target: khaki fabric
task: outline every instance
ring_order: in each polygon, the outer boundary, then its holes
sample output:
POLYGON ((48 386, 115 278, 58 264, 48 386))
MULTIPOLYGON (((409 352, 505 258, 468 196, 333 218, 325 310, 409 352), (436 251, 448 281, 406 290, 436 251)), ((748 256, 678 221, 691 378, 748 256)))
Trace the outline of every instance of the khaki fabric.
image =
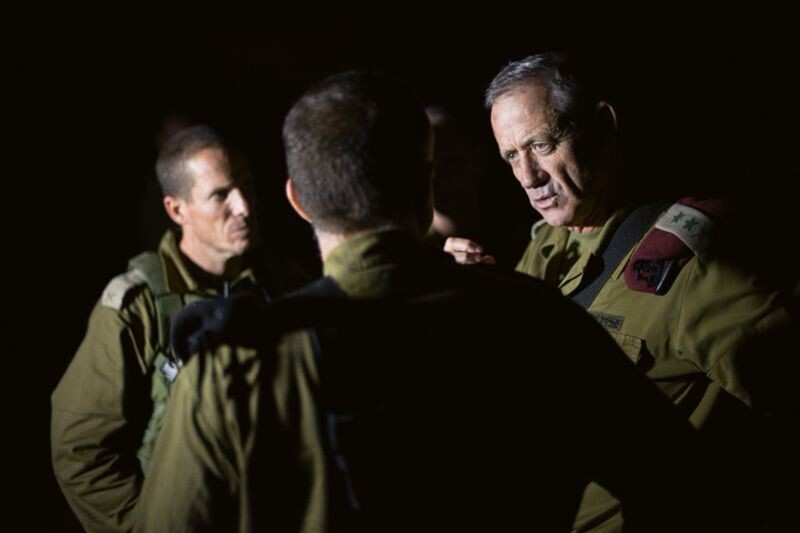
MULTIPOLYGON (((153 296, 142 277, 123 274, 112 281, 92 311, 84 338, 51 397, 51 452, 54 471, 61 489, 74 512, 87 531, 123 531, 132 528, 132 512, 140 490, 143 476, 136 454, 152 409, 151 390, 154 350, 158 342, 157 313, 153 296)), ((217 297, 218 291, 194 277, 179 249, 176 232, 168 231, 161 240, 158 252, 170 291, 184 295, 188 301, 217 297)), ((254 280, 254 273, 248 269, 239 275, 233 285, 245 279, 254 280)))
MULTIPOLYGON (((748 425, 746 406, 768 411, 776 407, 765 398, 759 398, 753 384, 753 372, 761 377, 782 371, 778 368, 764 368, 773 360, 758 350, 759 339, 768 339, 772 333, 789 327, 790 321, 777 293, 760 284, 756 276, 717 256, 713 246, 701 255, 694 256, 684 265, 667 293, 660 295, 632 290, 626 284, 623 273, 630 257, 637 250, 636 245, 616 268, 588 310, 607 330, 634 364, 649 377, 695 426, 701 429, 710 424, 715 434, 725 434, 724 426, 748 425), (745 413, 742 417, 728 417, 730 412, 745 413)), ((517 267, 518 271, 544 280, 568 295, 577 289, 584 277, 599 269, 598 262, 603 249, 613 233, 631 209, 627 207, 615 213, 602 229, 592 248, 562 273, 569 231, 544 224, 537 227, 532 239, 517 267)), ((576 526, 576 530, 619 531, 622 526, 618 502, 599 486, 591 485, 587 491, 576 526)), ((732 431, 727 439, 736 441, 736 433, 732 431)), ((739 443, 729 442, 730 449, 736 449, 739 443)))
MULTIPOLYGON (((698 511, 695 487, 716 485, 692 427, 619 350, 595 321, 549 286, 526 276, 503 277, 493 268, 457 266, 449 256, 424 248, 401 231, 378 231, 351 238, 330 253, 324 271, 349 298, 326 302, 372 305, 354 321, 342 320, 334 347, 323 342, 322 356, 314 348, 321 330, 289 330, 261 347, 226 344, 192 357, 176 381, 166 418, 136 512, 135 530, 146 532, 215 531, 321 531, 342 529, 385 530, 510 530, 568 531, 589 478, 598 479, 626 501, 626 509, 643 530, 671 530, 698 511), (360 522, 347 522, 341 513, 344 494, 359 504, 360 522), (339 432, 331 438, 331 411, 340 404, 353 409, 339 419, 339 432), (639 466, 653 455, 660 458, 657 484, 639 466), (328 449, 341 445, 344 455, 332 458, 328 449), (340 484, 344 463, 352 484, 340 484), (548 312, 526 314, 523 305, 548 312)), ((271 303, 274 320, 301 296, 271 303)), ((696 515, 686 530, 704 530, 708 522, 696 515)), ((319 312, 322 302, 306 300, 308 313, 319 312)), ((268 331, 269 314, 252 326, 268 331)))

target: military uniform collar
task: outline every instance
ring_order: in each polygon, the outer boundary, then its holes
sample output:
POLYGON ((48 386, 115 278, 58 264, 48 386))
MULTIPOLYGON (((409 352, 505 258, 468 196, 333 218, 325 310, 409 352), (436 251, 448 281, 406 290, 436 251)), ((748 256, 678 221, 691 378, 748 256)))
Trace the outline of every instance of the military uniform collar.
MULTIPOLYGON (((183 293, 199 292, 218 293, 217 289, 213 287, 194 276, 186 258, 179 249, 179 232, 171 229, 166 231, 160 242, 158 252, 164 265, 168 289, 172 292, 183 293)), ((248 266, 241 271, 230 283, 232 287, 246 278, 255 284, 256 278, 252 268, 248 266)))
MULTIPOLYGON (((387 229, 367 232, 351 238, 335 247, 328 256, 323 267, 324 275, 332 277, 340 286, 345 293, 351 296, 368 297, 373 292, 377 294, 385 288, 403 284, 402 280, 416 268, 423 268, 425 250, 424 245, 408 231, 399 229, 387 229)), ((431 255, 445 255, 431 250, 431 255)))
POLYGON ((570 231, 565 227, 555 227, 546 242, 541 245, 539 252, 543 264, 547 264, 544 279, 549 282, 557 285, 563 294, 569 294, 580 286, 584 275, 591 275, 596 268, 601 267, 600 258, 605 247, 616 229, 632 210, 634 206, 626 206, 616 210, 602 227, 598 236, 594 241, 589 251, 580 257, 561 281, 557 283, 560 265, 547 263, 550 258, 560 256, 564 253, 567 245, 570 231))

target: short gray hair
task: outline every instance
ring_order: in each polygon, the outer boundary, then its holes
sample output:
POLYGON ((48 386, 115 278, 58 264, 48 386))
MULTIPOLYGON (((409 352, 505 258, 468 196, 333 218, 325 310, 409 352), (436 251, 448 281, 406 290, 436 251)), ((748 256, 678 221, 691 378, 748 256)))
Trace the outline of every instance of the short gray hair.
POLYGON ((549 90, 553 109, 559 118, 559 122, 574 122, 581 113, 587 100, 585 83, 579 79, 573 60, 566 54, 559 52, 544 52, 509 63, 493 79, 486 91, 484 100, 486 108, 490 110, 498 98, 526 86, 538 84, 546 86, 549 90))

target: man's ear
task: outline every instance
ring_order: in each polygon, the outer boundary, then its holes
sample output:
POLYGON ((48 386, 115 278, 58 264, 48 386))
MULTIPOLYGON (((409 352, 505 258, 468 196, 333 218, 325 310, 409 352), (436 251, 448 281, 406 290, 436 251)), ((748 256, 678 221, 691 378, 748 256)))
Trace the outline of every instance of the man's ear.
POLYGON ((301 204, 295 187, 291 179, 290 178, 286 180, 285 191, 286 196, 291 206, 296 213, 307 222, 312 223, 311 218, 301 204))
POLYGON ((180 226, 184 225, 186 216, 185 213, 185 201, 179 197, 171 196, 164 196, 162 200, 165 209, 170 219, 180 226))
POLYGON ((600 100, 595 106, 595 125, 598 136, 604 143, 609 144, 617 140, 618 133, 618 123, 616 111, 612 105, 608 101, 600 100))

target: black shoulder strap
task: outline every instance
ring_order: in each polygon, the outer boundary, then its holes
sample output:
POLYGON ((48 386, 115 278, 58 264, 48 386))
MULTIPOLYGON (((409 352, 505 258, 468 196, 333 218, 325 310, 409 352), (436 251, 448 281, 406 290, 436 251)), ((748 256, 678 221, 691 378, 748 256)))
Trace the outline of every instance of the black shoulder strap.
POLYGON ((602 265, 602 272, 569 296, 570 298, 584 308, 588 309, 612 273, 631 249, 642 237, 645 233, 655 222, 660 214, 670 205, 665 202, 655 202, 640 206, 633 210, 620 225, 616 230, 601 255, 602 265))

